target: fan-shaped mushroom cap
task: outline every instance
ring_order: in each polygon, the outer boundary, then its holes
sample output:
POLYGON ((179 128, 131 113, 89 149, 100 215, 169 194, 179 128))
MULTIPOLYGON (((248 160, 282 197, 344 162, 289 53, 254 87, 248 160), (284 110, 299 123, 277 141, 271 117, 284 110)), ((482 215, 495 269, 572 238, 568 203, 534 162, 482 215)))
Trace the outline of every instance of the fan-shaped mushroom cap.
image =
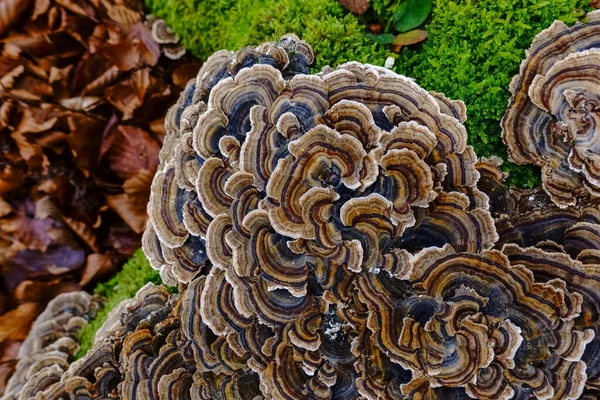
POLYGON ((151 29, 152 38, 159 44, 162 52, 165 56, 173 60, 176 60, 180 58, 186 53, 186 49, 179 43, 179 39, 175 33, 171 29, 164 20, 159 18, 149 13, 145 18, 145 25, 151 29))
POLYGON ((34 323, 27 338, 19 350, 18 356, 19 360, 15 372, 8 382, 2 400, 30 399, 34 397, 55 383, 60 381, 64 372, 68 369, 72 358, 79 347, 77 337, 80 331, 95 314, 102 300, 96 296, 92 296, 85 292, 73 292, 59 295, 52 300, 38 317, 34 323))
POLYGON ((552 206, 544 193, 512 191, 504 187, 497 160, 478 160, 466 141, 463 104, 423 90, 411 80, 380 68, 353 62, 309 76, 312 49, 296 37, 289 34, 276 43, 247 48, 237 53, 220 52, 211 57, 171 110, 159 169, 153 185, 144 248, 153 266, 169 281, 180 285, 181 295, 169 295, 165 288, 149 285, 111 314, 91 352, 44 393, 51 399, 77 392, 90 397, 224 399, 507 399, 511 398, 570 399, 593 396, 599 385, 597 270, 600 211, 594 203, 579 211, 552 206))
POLYGON ((512 160, 520 164, 535 164, 542 167, 543 186, 555 204, 563 208, 577 203, 578 198, 600 197, 600 131, 598 127, 597 107, 600 90, 597 68, 600 58, 598 43, 600 38, 600 12, 595 11, 588 14, 585 23, 578 23, 570 27, 559 21, 536 36, 521 66, 520 74, 513 79, 510 86, 512 96, 502 121, 503 137, 512 160))
POLYGON ((351 349, 351 326, 363 327, 369 310, 357 295, 358 279, 368 271, 385 271, 400 280, 412 276, 412 256, 423 248, 451 243, 460 251, 479 251, 490 249, 497 239, 486 195, 477 189, 476 157, 466 141, 464 104, 424 90, 409 79, 382 68, 351 62, 312 76, 307 72, 314 55, 308 45, 291 34, 277 42, 244 49, 236 53, 218 52, 209 59, 169 113, 166 138, 148 209, 151 216, 143 245, 154 268, 188 286, 182 307, 183 327, 192 346, 196 366, 211 374, 249 376, 244 381, 260 383, 256 388, 265 398, 320 398, 376 390, 355 385, 357 355, 351 349))

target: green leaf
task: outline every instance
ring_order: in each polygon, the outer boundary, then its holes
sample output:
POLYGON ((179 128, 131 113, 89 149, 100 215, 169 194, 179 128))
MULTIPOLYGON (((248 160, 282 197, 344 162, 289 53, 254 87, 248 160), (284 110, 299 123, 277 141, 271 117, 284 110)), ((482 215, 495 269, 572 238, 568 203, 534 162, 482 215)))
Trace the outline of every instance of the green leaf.
POLYGON ((408 2, 405 0, 399 5, 397 10, 396 11, 393 16, 393 20, 394 24, 396 24, 406 15, 407 9, 408 11, 407 4, 408 2))
POLYGON ((392 34, 387 33, 376 35, 371 33, 367 33, 367 37, 368 37, 374 41, 379 44, 386 45, 392 43, 396 37, 392 34))
POLYGON ((406 0, 404 4, 406 4, 406 11, 400 20, 396 23, 395 27, 398 32, 406 32, 420 26, 426 19, 430 13, 432 8, 432 0, 406 0))
POLYGON ((398 34, 395 38, 392 43, 394 45, 406 46, 418 43, 424 41, 427 37, 427 31, 423 30, 416 29, 411 31, 403 33, 398 34))

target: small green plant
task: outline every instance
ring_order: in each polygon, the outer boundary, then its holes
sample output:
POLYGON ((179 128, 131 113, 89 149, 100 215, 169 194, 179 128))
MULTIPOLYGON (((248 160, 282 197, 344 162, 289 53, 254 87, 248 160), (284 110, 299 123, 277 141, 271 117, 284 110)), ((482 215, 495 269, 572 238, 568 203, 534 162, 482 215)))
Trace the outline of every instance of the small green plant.
MULTIPOLYGON (((431 12, 432 8, 432 0, 403 0, 396 6, 393 14, 391 23, 385 23, 386 28, 394 32, 382 33, 367 33, 368 37, 380 44, 387 45, 392 45, 392 49, 397 52, 404 46, 415 44, 424 41, 427 37, 427 32, 422 29, 415 29, 424 24, 431 12)), ((368 26, 372 28, 378 24, 369 23, 368 26)), ((377 16, 377 10, 384 11, 379 7, 374 10, 377 16)))

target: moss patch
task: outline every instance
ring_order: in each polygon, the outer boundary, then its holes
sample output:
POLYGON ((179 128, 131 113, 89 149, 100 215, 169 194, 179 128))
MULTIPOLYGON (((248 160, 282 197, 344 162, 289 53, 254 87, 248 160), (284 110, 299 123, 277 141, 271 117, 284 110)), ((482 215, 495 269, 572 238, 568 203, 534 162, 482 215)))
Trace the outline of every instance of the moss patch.
MULTIPOLYGON (((396 63, 395 71, 413 77, 423 87, 445 93, 449 98, 462 100, 467 104, 469 140, 480 157, 496 154, 506 159, 506 150, 501 138, 500 121, 510 96, 508 86, 512 77, 518 73, 520 63, 536 34, 550 26, 556 18, 572 24, 582 17, 589 8, 587 0, 462 0, 458 1, 436 0, 430 22, 426 28, 430 37, 420 46, 403 50, 396 63)), ((510 183, 522 186, 534 186, 540 182, 540 173, 538 168, 518 166, 506 163, 505 169, 511 173, 510 183)))
POLYGON ((95 318, 90 321, 82 330, 79 337, 80 348, 74 358, 78 359, 85 355, 93 343, 95 334, 105 321, 109 312, 119 303, 124 300, 134 297, 139 289, 149 282, 156 284, 162 284, 158 271, 151 268, 149 263, 140 248, 134 254, 124 265, 121 271, 116 274, 108 281, 104 283, 98 284, 94 291, 95 294, 105 297, 107 300, 103 307, 100 308, 95 318))
MULTIPOLYGON (((287 33, 295 33, 311 44, 315 52, 316 58, 314 69, 319 70, 325 65, 335 65, 352 60, 383 64, 389 53, 387 49, 376 44, 366 37, 364 25, 354 16, 346 11, 334 0, 145 0, 149 10, 164 19, 180 37, 184 45, 197 57, 204 59, 219 49, 237 50, 247 45, 277 39, 287 33)), ((387 0, 396 4, 399 0, 387 0)))
MULTIPOLYGON (((479 156, 498 155, 506 159, 506 150, 501 139, 499 122, 509 99, 508 85, 513 75, 517 74, 520 62, 535 35, 549 26, 556 18, 572 24, 589 9, 588 0, 436 0, 431 17, 426 27, 430 37, 423 44, 402 50, 394 68, 398 72, 414 78, 423 87, 445 93, 449 98, 465 100, 468 110, 469 140, 479 156)), ((386 47, 375 44, 366 37, 366 31, 359 19, 343 10, 334 0, 146 0, 151 11, 166 20, 194 55, 202 59, 221 48, 236 50, 246 45, 275 39, 288 32, 294 32, 312 45, 317 57, 314 70, 319 70, 325 65, 334 66, 352 59, 381 66, 389 53, 386 47)), ((510 184, 531 187, 540 183, 540 173, 538 168, 506 163, 504 169, 510 172, 510 184)), ((399 3, 399 0, 372 0, 372 6, 379 15, 389 18, 399 3)))

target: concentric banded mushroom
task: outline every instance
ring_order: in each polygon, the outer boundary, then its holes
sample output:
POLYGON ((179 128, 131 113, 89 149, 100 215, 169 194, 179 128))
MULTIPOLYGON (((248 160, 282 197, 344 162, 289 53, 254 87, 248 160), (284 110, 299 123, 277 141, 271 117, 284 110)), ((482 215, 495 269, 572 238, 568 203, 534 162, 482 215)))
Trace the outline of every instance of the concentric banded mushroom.
POLYGON ((145 253, 166 282, 179 285, 180 295, 169 295, 164 287, 149 285, 112 312, 89 355, 71 366, 61 379, 39 395, 54 400, 74 393, 85 398, 180 399, 565 399, 594 398, 599 392, 600 266, 599 262, 600 212, 594 203, 580 211, 549 206, 542 193, 516 193, 505 188, 495 160, 478 160, 466 141, 464 104, 421 89, 413 81, 377 67, 352 62, 311 76, 307 71, 313 56, 309 46, 291 34, 278 42, 212 55, 169 113, 166 138, 148 209, 151 218, 143 240, 145 253))
POLYGON ((152 14, 145 15, 145 25, 151 29, 153 39, 160 45, 162 53, 167 57, 173 60, 176 60, 182 57, 186 52, 185 47, 179 43, 179 39, 163 19, 160 19, 152 14))
POLYGON ((430 245, 423 237, 434 232, 443 246, 459 230, 465 243, 475 243, 471 248, 488 247, 496 240, 487 212, 487 198, 475 187, 478 177, 473 150, 466 145, 466 130, 453 115, 465 119, 464 104, 425 92, 412 81, 382 68, 354 63, 344 64, 334 71, 328 68, 316 75, 308 75, 308 66, 314 57, 308 45, 290 34, 277 43, 270 43, 233 53, 219 52, 210 58, 170 112, 168 133, 161 155, 161 168, 154 180, 149 209, 151 220, 144 238, 144 248, 154 267, 160 269, 167 282, 189 282, 205 262, 224 270, 233 269, 240 278, 257 277, 272 292, 281 289, 296 297, 305 295, 310 265, 335 264, 355 272, 374 267, 392 256, 405 231, 409 231, 414 247, 430 245), (460 226, 444 226, 445 207, 457 208, 458 217, 451 222, 460 226), (483 233, 479 242, 469 240, 476 222, 483 233))
POLYGON ((330 398, 346 393, 367 393, 369 389, 355 386, 357 355, 351 349, 351 332, 365 325, 368 309, 356 290, 360 276, 385 271, 400 280, 411 276, 411 256, 424 248, 450 243, 459 251, 481 251, 491 248, 497 239, 486 196, 475 187, 479 177, 474 150, 466 144, 464 104, 424 90, 409 79, 382 68, 352 62, 311 76, 308 71, 313 55, 309 46, 291 34, 277 42, 244 49, 235 54, 221 51, 210 58, 170 112, 168 130, 149 205, 150 221, 143 241, 146 254, 167 282, 190 284, 182 309, 197 364, 214 374, 251 373, 266 398, 330 398), (209 345, 209 333, 220 338, 209 345), (226 363, 218 356, 225 353, 230 355, 226 363), (289 369, 293 359, 298 367, 289 369))
POLYGON ((588 13, 585 23, 578 23, 570 27, 557 20, 553 25, 536 36, 521 66, 520 74, 513 79, 510 86, 512 96, 502 122, 504 141, 507 145, 510 157, 514 162, 521 164, 535 164, 542 167, 543 186, 555 204, 563 208, 575 204, 579 198, 600 197, 600 129, 598 125, 598 110, 600 91, 598 68, 600 61, 600 11, 588 13))
POLYGON ((38 317, 33 325, 28 337, 19 350, 18 356, 19 360, 15 373, 9 380, 2 400, 28 399, 33 397, 55 383, 60 381, 64 372, 69 366, 75 353, 79 347, 77 340, 77 336, 81 330, 95 314, 102 299, 84 292, 73 292, 59 295, 50 302, 42 314, 38 317))
MULTIPOLYGON (((559 281, 537 283, 528 269, 497 250, 487 250, 480 253, 457 253, 447 245, 441 249, 425 249, 415 257, 409 290, 397 291, 402 284, 386 276, 368 275, 362 278, 359 286, 361 294, 368 304, 370 313, 367 326, 375 332, 375 341, 389 358, 412 372, 412 380, 400 388, 407 398, 445 398, 442 391, 454 388, 454 398, 463 398, 465 393, 471 398, 490 399, 535 398, 576 399, 581 394, 586 377, 584 364, 581 360, 585 347, 595 336, 591 329, 575 328, 573 322, 579 311, 581 295, 567 291, 559 281)), ((538 251, 544 265, 553 257, 531 248, 524 250, 515 246, 505 250, 526 255, 538 251)))

